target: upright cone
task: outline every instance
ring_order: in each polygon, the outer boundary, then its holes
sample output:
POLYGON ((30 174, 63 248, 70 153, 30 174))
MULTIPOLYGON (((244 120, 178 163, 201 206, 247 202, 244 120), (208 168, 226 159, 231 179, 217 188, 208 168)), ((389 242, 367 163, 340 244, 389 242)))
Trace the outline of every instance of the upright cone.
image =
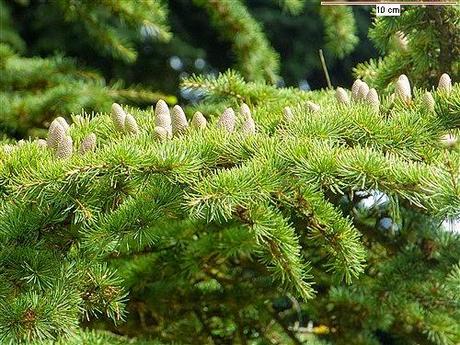
POLYGON ((320 111, 321 108, 320 105, 317 104, 310 101, 307 101, 306 104, 308 109, 312 112, 316 112, 320 111))
POLYGON ((160 126, 156 126, 154 129, 154 138, 162 142, 168 139, 169 135, 168 136, 168 132, 165 128, 160 126))
POLYGON ((56 121, 62 126, 66 133, 68 132, 69 128, 69 126, 66 120, 62 117, 58 117, 54 120, 56 121))
POLYGON ((55 120, 54 119, 49 128, 47 142, 48 149, 49 148, 54 150, 57 149, 58 143, 65 137, 66 133, 66 131, 62 126, 59 121, 55 120))
POLYGON ((72 138, 68 135, 67 135, 58 143, 56 151, 56 157, 60 159, 67 159, 71 157, 72 155, 73 147, 73 143, 72 138))
POLYGON ((286 106, 283 110, 283 118, 284 122, 288 123, 294 120, 294 116, 292 112, 291 108, 286 106))
POLYGON ((443 146, 447 148, 451 148, 455 146, 457 144, 458 140, 458 139, 455 135, 451 134, 446 134, 442 136, 440 141, 443 146))
POLYGON ((412 97, 411 92, 411 88, 409 80, 406 75, 402 74, 399 78, 396 84, 395 90, 396 96, 405 102, 410 102, 410 101, 412 97))
POLYGON ((207 126, 207 121, 203 114, 201 112, 197 111, 193 116, 191 123, 192 128, 198 129, 201 130, 205 129, 207 126))
POLYGON ((335 95, 338 102, 345 105, 349 105, 350 104, 350 100, 346 90, 341 87, 338 87, 335 95))
POLYGON ((247 136, 248 135, 254 135, 256 132, 256 126, 254 121, 250 113, 251 112, 245 114, 246 118, 242 126, 242 133, 247 136))
POLYGON ((133 134, 138 134, 139 132, 138 124, 137 123, 135 119, 131 114, 127 114, 125 119, 124 128, 126 132, 133 134))
POLYGON ((369 91, 369 87, 366 82, 361 82, 358 89, 356 99, 359 100, 365 100, 369 91))
POLYGON ((160 99, 157 103, 155 109, 155 126, 163 127, 168 133, 168 137, 172 137, 172 132, 171 117, 169 109, 165 101, 160 99))
POLYGON ((431 112, 433 112, 435 109, 435 101, 431 93, 432 92, 426 91, 423 96, 422 100, 423 106, 431 112))
POLYGON ((123 132, 124 130, 124 126, 126 115, 125 111, 123 109, 119 104, 113 102, 112 106, 111 117, 114 124, 115 129, 118 131, 123 132))
POLYGON ((229 132, 233 132, 234 131, 236 119, 234 111, 232 108, 228 108, 226 109, 225 109, 221 116, 219 118, 217 124, 217 128, 222 128, 229 132))
POLYGON ((42 148, 46 148, 47 146, 47 141, 43 139, 39 139, 35 140, 36 145, 42 148))
POLYGON ((252 115, 249 107, 246 103, 242 103, 240 107, 240 113, 244 119, 252 118, 252 115))
POLYGON ((379 111, 380 103, 378 94, 375 88, 371 88, 368 93, 366 97, 366 101, 372 106, 372 108, 378 112, 379 111))
POLYGON ((96 135, 93 133, 91 133, 85 137, 81 142, 79 152, 82 154, 84 154, 91 151, 94 151, 96 147, 96 135))
POLYGON ((358 92, 360 87, 363 82, 359 79, 358 79, 353 83, 351 91, 352 93, 352 98, 354 101, 358 100, 358 92))
POLYGON ((171 119, 172 123, 172 129, 173 135, 179 135, 185 132, 188 127, 188 123, 186 117, 186 116, 182 108, 178 105, 177 105, 173 107, 171 119))
POLYGON ((452 89, 452 82, 450 77, 447 73, 443 73, 445 74, 442 74, 439 80, 438 86, 438 90, 443 92, 450 93, 452 89))

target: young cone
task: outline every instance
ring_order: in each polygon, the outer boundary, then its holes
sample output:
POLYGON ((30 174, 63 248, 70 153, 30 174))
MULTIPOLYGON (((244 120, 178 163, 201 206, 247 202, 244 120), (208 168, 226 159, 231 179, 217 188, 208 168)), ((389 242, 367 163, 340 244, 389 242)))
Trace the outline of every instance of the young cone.
POLYGON ((72 156, 73 146, 72 138, 68 135, 65 135, 59 143, 58 142, 56 153, 56 157, 60 159, 67 159, 71 157, 72 156))
POLYGON ((159 126, 164 128, 167 130, 169 138, 170 137, 172 137, 172 133, 171 118, 170 112, 166 102, 160 99, 157 103, 155 109, 155 126, 159 126))
POLYGON ((450 77, 447 73, 443 73, 445 74, 442 74, 439 80, 438 87, 438 91, 442 91, 448 93, 450 93, 452 89, 452 82, 450 77))
POLYGON ((125 111, 122 108, 119 104, 115 103, 112 104, 111 113, 111 117, 114 124, 116 130, 122 132, 124 131, 124 126, 126 115, 125 111))
POLYGON ((57 117, 55 120, 62 126, 66 133, 68 132, 69 128, 69 126, 66 120, 62 117, 57 117))
POLYGON ((167 130, 163 127, 160 126, 156 126, 154 129, 154 138, 162 142, 168 139, 169 135, 167 130))
POLYGON ((349 105, 350 104, 350 100, 346 90, 341 87, 338 87, 335 95, 338 102, 345 105, 349 105))
POLYGON ((252 117, 248 117, 243 124, 242 129, 242 133, 245 135, 254 135, 256 132, 256 128, 254 120, 253 121, 252 117))
POLYGON ((49 128, 47 142, 48 149, 49 148, 54 150, 57 149, 58 143, 65 137, 66 133, 66 131, 62 126, 59 121, 55 120, 54 119, 49 128))
POLYGON ((171 119, 172 123, 172 129, 173 135, 179 135, 185 132, 188 127, 188 123, 186 117, 186 116, 182 108, 178 105, 177 105, 173 107, 171 119))
POLYGON ((405 83, 406 87, 410 89, 411 89, 410 81, 409 80, 407 76, 408 75, 402 74, 398 77, 398 80, 400 80, 405 83))
POLYGON ((319 105, 310 101, 308 101, 306 102, 308 109, 312 112, 317 112, 321 110, 319 109, 321 109, 319 105))
POLYGON ((87 152, 94 151, 94 150, 96 146, 96 135, 93 133, 91 133, 88 135, 82 140, 79 151, 81 154, 85 154, 87 152))
POLYGON ((359 86, 359 87, 356 98, 358 100, 365 100, 369 91, 369 87, 366 82, 361 82, 359 86))
POLYGON ((206 128, 207 124, 207 121, 203 114, 201 112, 197 111, 193 116, 191 123, 192 128, 199 129, 201 130, 206 128))
POLYGON ((137 123, 135 119, 131 114, 127 114, 125 119, 124 128, 126 132, 133 134, 138 134, 139 132, 138 124, 137 123))
POLYGON ((248 119, 253 117, 252 116, 249 106, 246 103, 242 103, 240 109, 240 113, 244 119, 248 119))
POLYGON ((432 95, 429 91, 426 91, 423 96, 422 102, 425 108, 432 112, 435 110, 435 101, 432 95))
POLYGON ((285 107, 283 110, 283 118, 284 122, 288 123, 294 120, 294 116, 290 107, 285 107))
POLYGON ((217 124, 217 128, 222 128, 229 132, 233 132, 234 130, 236 119, 234 111, 232 108, 228 108, 226 109, 225 109, 221 116, 219 118, 217 124))
POLYGON ((353 83, 351 91, 352 93, 352 99, 356 101, 357 99, 358 101, 358 92, 360 87, 363 82, 359 79, 358 79, 353 83))
POLYGON ((380 103, 378 94, 375 88, 371 88, 368 93, 366 97, 366 101, 373 107, 371 108, 375 109, 378 113, 379 109, 380 103))
POLYGON ((411 88, 410 83, 406 75, 402 74, 404 75, 401 75, 396 83, 395 92, 396 96, 402 100, 406 103, 410 101, 412 97, 411 94, 411 88))

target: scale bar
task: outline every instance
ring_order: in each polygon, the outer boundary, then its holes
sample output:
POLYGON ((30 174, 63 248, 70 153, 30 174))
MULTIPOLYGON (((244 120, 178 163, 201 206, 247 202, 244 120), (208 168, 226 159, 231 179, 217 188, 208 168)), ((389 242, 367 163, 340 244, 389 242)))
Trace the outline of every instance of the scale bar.
POLYGON ((411 1, 413 2, 406 1, 396 2, 398 1, 384 2, 386 1, 381 2, 377 1, 373 2, 367 1, 321 1, 321 5, 328 6, 363 6, 386 5, 393 5, 416 6, 435 6, 454 5, 458 5, 458 2, 454 1, 439 2, 433 1, 421 1, 417 2, 411 1))

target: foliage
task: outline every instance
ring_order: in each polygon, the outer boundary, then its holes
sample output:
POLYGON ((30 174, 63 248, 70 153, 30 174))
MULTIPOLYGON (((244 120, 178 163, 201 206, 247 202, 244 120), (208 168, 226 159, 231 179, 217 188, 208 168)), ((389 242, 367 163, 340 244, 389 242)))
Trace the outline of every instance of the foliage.
MULTIPOLYGON (((395 344, 455 344, 459 342, 458 273, 460 238, 439 228, 439 219, 460 217, 460 152, 458 144, 439 139, 447 133, 457 137, 460 111, 460 86, 434 92, 435 111, 426 108, 422 90, 415 90, 412 101, 381 96, 379 111, 367 101, 338 102, 330 91, 306 92, 247 82, 233 72, 214 79, 198 77, 185 81, 183 86, 196 89, 208 96, 200 107, 210 123, 203 131, 192 127, 170 139, 156 140, 161 103, 155 112, 124 109, 135 118, 136 127, 115 127, 111 119, 129 115, 122 113, 76 116, 68 132, 74 142, 72 158, 58 159, 53 148, 44 148, 32 141, 0 150, 0 334, 2 343, 23 343, 34 339, 39 345, 54 338, 78 337, 79 328, 105 329, 140 341, 191 344, 254 344, 287 343, 378 344, 381 336, 391 337, 395 344), (388 212, 401 229, 396 233, 384 232, 357 215, 354 197, 375 191, 388 195, 388 212), (236 119, 236 131, 230 132, 214 124, 223 106, 240 105, 243 101, 250 105, 252 116, 243 107, 236 119), (81 153, 82 142, 92 132, 98 137, 94 152, 81 153), (241 132, 248 118, 256 121, 256 133, 241 132), (283 115, 283 108, 289 103, 293 117, 283 115), (310 107, 312 100, 320 105, 320 109, 310 107)), ((226 120, 233 118, 228 110, 226 120)))
MULTIPOLYGON (((102 77, 95 72, 79 70, 74 60, 60 56, 49 58, 42 58, 36 57, 28 58, 19 56, 6 45, 0 43, 0 102, 2 106, 2 114, 0 118, 0 131, 17 137, 38 136, 45 134, 43 126, 49 124, 52 118, 62 114, 66 115, 80 111, 83 107, 90 111, 96 111, 102 106, 108 106, 115 100, 142 102, 147 103, 165 96, 160 93, 152 92, 138 87, 124 88, 120 82, 112 85, 107 85, 102 77)), ((175 97, 169 97, 168 102, 175 103, 175 97)))
POLYGON ((370 31, 370 37, 378 49, 387 56, 382 59, 372 60, 359 65, 355 68, 355 74, 376 88, 383 88, 402 74, 407 74, 415 86, 426 87, 434 84, 441 73, 449 73, 454 80, 458 80, 460 76, 460 20, 460 5, 453 6, 443 6, 413 7, 404 10, 400 17, 376 17, 374 26, 370 31))
MULTIPOLYGON (((150 91, 136 85, 126 88, 121 81, 107 85, 103 77, 94 71, 81 69, 73 59, 59 55, 48 57, 23 57, 16 52, 23 52, 26 46, 14 27, 7 7, 4 2, 0 1, 2 32, 0 39, 0 101, 2 105, 2 113, 0 117, 0 131, 16 137, 39 136, 45 133, 43 127, 47 126, 52 118, 61 115, 67 116, 84 108, 89 111, 108 106, 115 100, 126 101, 139 104, 148 103, 163 97, 171 103, 176 103, 176 97, 150 91)), ((117 16, 119 22, 135 25, 141 22, 145 30, 156 33, 159 37, 164 38, 168 36, 163 24, 157 25, 145 18, 146 13, 156 9, 160 16, 162 8, 154 1, 143 1, 141 6, 134 6, 134 2, 125 2, 111 1, 102 3, 98 2, 53 1, 45 3, 43 11, 47 11, 50 5, 66 12, 66 20, 83 22, 90 36, 98 36, 101 46, 114 55, 129 61, 135 57, 135 53, 123 40, 118 30, 108 24, 113 21, 103 12, 113 11, 117 16)))

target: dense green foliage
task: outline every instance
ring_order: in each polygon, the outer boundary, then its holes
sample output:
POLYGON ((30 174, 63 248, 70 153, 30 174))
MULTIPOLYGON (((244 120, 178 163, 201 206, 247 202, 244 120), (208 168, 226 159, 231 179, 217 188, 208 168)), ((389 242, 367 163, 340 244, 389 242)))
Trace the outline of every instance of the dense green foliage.
POLYGON ((460 238, 441 229, 435 220, 460 216, 460 149, 454 139, 460 119, 460 85, 434 92, 435 108, 431 111, 421 90, 415 90, 413 100, 383 98, 377 112, 374 102, 347 98, 337 91, 338 102, 330 92, 305 92, 246 82, 230 72, 217 79, 193 78, 183 85, 199 89, 209 95, 202 108, 210 124, 203 130, 196 129, 196 118, 187 129, 177 106, 172 110, 173 139, 157 136, 167 110, 158 104, 155 113, 128 109, 130 116, 114 107, 113 115, 74 117, 74 122, 55 148, 51 142, 54 131, 50 130, 47 149, 37 142, 27 142, 18 147, 4 146, 0 156, 1 205, 0 218, 1 299, 0 334, 5 344, 71 336, 80 327, 111 330, 140 340, 197 344, 269 344, 274 342, 299 344, 313 337, 334 344, 379 344, 379 334, 385 334, 397 344, 456 344, 460 339, 458 298, 460 238), (386 209, 399 229, 396 233, 369 226, 351 201, 363 193, 378 190, 388 197, 386 209), (235 119, 228 109, 215 121, 223 105, 240 105, 243 101, 251 106, 251 116, 243 105, 235 119), (97 146, 83 144, 90 133, 96 134, 97 146), (255 120, 256 132, 247 123, 255 120), (291 112, 282 109, 291 104, 291 112))
MULTIPOLYGON (((370 84, 357 79, 350 89, 312 91, 282 87, 284 72, 288 83, 303 78, 320 46, 328 63, 351 53, 356 45, 360 23, 348 7, 319 7, 319 1, 286 0, 102 1, 69 0, 0 2, 0 344, 62 345, 67 344, 144 345, 187 344, 234 345, 306 344, 313 345, 460 345, 460 232, 445 226, 460 221, 460 162, 459 7, 410 8, 399 18, 378 18, 370 35, 385 57, 356 67, 355 73, 370 84), (150 90, 172 90, 167 85, 177 83, 171 71, 184 77, 179 89, 172 92, 193 103, 186 107, 168 105, 178 100, 150 90), (184 62, 191 63, 204 74, 190 76, 184 62), (296 57, 281 67, 280 56, 296 57), (306 66, 295 65, 304 56, 306 66), (230 65, 234 70, 216 74, 230 65)), ((331 67, 333 84, 339 80, 331 67)))
POLYGON ((382 17, 376 17, 374 26, 370 32, 370 37, 378 49, 387 56, 382 59, 372 60, 356 67, 355 74, 364 79, 376 88, 383 88, 403 73, 408 75, 414 85, 427 88, 435 83, 440 74, 446 72, 455 80, 460 79, 460 5, 453 6, 442 6, 414 7, 403 11, 401 16, 396 18, 382 17))

